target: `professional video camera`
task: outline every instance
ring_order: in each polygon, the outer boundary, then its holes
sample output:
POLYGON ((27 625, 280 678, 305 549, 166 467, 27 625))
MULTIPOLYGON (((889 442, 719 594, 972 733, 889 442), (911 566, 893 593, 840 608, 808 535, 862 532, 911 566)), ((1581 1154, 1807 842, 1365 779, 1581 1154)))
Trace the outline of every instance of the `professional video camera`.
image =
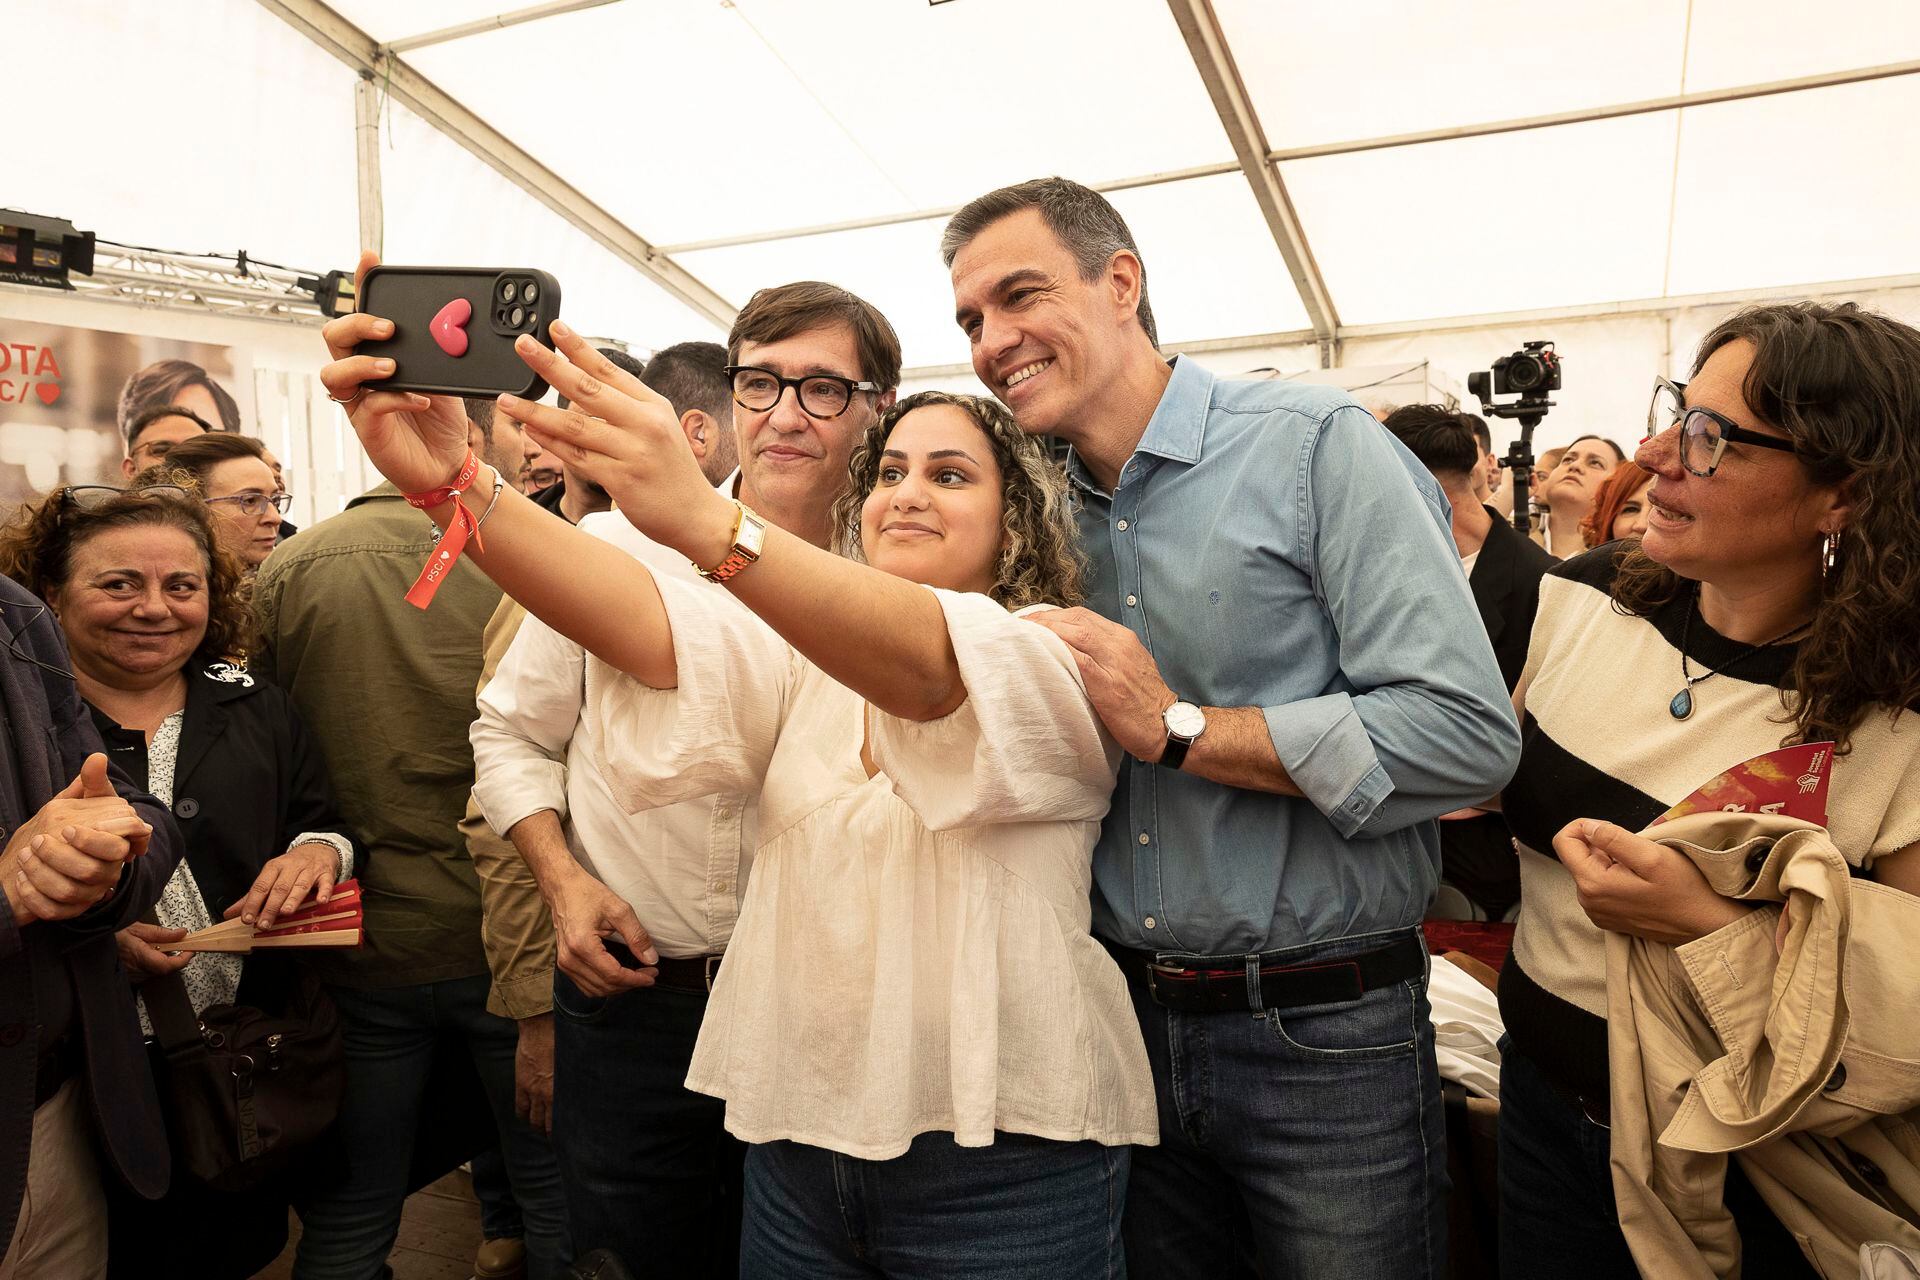
POLYGON ((1492 362, 1491 371, 1468 374, 1467 385, 1487 416, 1519 420, 1521 431, 1502 463, 1511 473, 1515 501, 1513 515, 1515 528, 1525 531, 1529 526, 1529 511, 1523 496, 1528 491, 1534 459, 1531 450, 1532 432, 1554 403, 1546 394, 1562 388, 1562 364, 1550 339, 1525 342, 1520 350, 1492 362), (1495 395, 1513 395, 1519 398, 1504 403, 1495 401, 1495 395))
POLYGON ((1485 404, 1495 395, 1519 395, 1522 399, 1513 406, 1488 407, 1488 412, 1500 416, 1520 416, 1526 401, 1533 400, 1543 406, 1551 404, 1543 393, 1562 389, 1561 363, 1550 340, 1525 342, 1521 350, 1494 361, 1490 372, 1471 373, 1468 378, 1468 390, 1485 404), (1500 407, 1509 410, 1502 414, 1500 407))

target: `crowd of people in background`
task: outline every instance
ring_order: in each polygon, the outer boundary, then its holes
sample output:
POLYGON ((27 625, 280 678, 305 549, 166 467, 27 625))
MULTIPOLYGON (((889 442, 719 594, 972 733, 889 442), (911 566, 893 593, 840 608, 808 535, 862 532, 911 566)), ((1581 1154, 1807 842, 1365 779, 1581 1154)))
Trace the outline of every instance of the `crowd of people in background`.
POLYGON ((632 356, 554 325, 514 348, 556 403, 370 390, 393 366, 357 348, 394 330, 376 314, 331 320, 322 380, 386 481, 296 532, 282 468, 214 378, 179 359, 141 369, 119 395, 120 484, 68 484, 23 505, 0 529, 0 834, 1 1277, 245 1276, 295 1245, 299 1280, 378 1280, 412 1191, 465 1161, 482 1211, 476 1276, 557 1280, 588 1255, 635 1276, 1311 1277, 1836 1275, 1873 1242, 1920 1252, 1910 931, 1920 911, 1920 407, 1920 331, 1849 304, 1775 304, 1734 314, 1707 335, 1685 384, 1649 374, 1651 409, 1634 455, 1597 433, 1544 453, 1518 492, 1481 418, 1440 403, 1368 412, 1336 388, 1224 378, 1158 344, 1139 247, 1111 203, 1057 177, 991 191, 952 216, 941 247, 984 397, 900 390, 901 346, 886 315, 842 287, 803 280, 755 292, 726 338, 632 356), (1438 918, 1513 928, 1501 973, 1497 1245, 1449 1267, 1449 1140, 1423 925, 1438 918), (248 1016, 305 1028, 343 1083, 314 1137, 184 1093, 177 1017, 214 1043, 248 1016), (1663 832, 1661 816, 1714 774, 1790 743, 1827 744, 1824 820, 1710 811, 1663 832), (224 920, 261 928, 343 894, 357 905, 360 946, 246 953, 181 949, 224 920), (210 1177, 198 1127, 238 1114, 240 1145, 210 1177), (444 567, 425 609, 408 592, 431 559, 444 567), (1684 1166, 1660 1138, 1692 1123, 1684 1166))

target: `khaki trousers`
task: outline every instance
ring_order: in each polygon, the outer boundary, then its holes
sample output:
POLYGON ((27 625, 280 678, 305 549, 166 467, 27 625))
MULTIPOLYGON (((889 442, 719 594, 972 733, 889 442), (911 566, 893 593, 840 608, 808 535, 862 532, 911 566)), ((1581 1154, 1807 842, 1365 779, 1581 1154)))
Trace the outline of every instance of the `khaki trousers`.
POLYGON ((35 1111, 28 1173, 14 1238, 0 1266, 0 1280, 100 1280, 107 1272, 106 1206, 79 1083, 71 1080, 35 1111))

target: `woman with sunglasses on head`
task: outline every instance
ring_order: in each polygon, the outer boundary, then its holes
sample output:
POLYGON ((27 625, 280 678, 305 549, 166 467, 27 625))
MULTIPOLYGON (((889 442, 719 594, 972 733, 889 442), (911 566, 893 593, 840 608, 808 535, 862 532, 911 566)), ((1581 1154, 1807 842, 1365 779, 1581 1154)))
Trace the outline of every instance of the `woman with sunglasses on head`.
POLYGON ((276 544, 289 496, 280 489, 263 443, 250 436, 212 432, 172 445, 162 462, 136 476, 135 484, 180 484, 195 491, 216 515, 221 545, 238 560, 249 575, 263 563, 276 544))
MULTIPOLYGON (((121 490, 100 486, 67 487, 21 509, 0 533, 0 570, 45 600, 66 638, 76 684, 113 759, 172 811, 186 853, 157 904, 155 923, 132 924, 117 935, 121 967, 136 985, 178 974, 194 1011, 233 1002, 274 1009, 286 1002, 298 973, 284 959, 168 951, 185 934, 239 914, 268 927, 277 916, 329 895, 335 882, 352 874, 353 855, 320 754, 281 689, 246 673, 242 657, 253 625, 240 564, 221 545, 214 511, 179 488, 167 485, 121 490)), ((286 1200, 207 1199, 178 1168, 173 1193, 157 1205, 114 1197, 110 1273, 249 1276, 285 1245, 286 1200), (218 1217, 223 1228, 212 1240, 192 1229, 218 1217)))
MULTIPOLYGON (((1513 954, 1501 977, 1500 1003, 1507 1030, 1499 1151, 1502 1266, 1513 1276, 1618 1277, 1683 1272, 1648 1260, 1645 1214, 1623 1230, 1617 1166, 1653 1158, 1652 1143, 1626 1151, 1610 1143, 1611 1078, 1607 933, 1676 946, 1713 935, 1717 947, 1755 927, 1755 904, 1719 895, 1689 856, 1636 833, 1718 774, 1788 743, 1837 742, 1829 778, 1827 835, 1858 876, 1910 894, 1920 890, 1920 719, 1920 495, 1920 331, 1849 304, 1761 306, 1726 319, 1704 338, 1690 382, 1659 380, 1638 464, 1652 475, 1643 539, 1606 545, 1557 567, 1543 580, 1538 619, 1516 701, 1523 720, 1523 761, 1502 797, 1522 865, 1522 906, 1513 954)), ((1732 1161, 1720 1202, 1691 1206, 1704 1219, 1730 1215, 1744 1276, 1816 1275, 1779 1218, 1780 1188, 1732 1161)), ((1847 1058, 1869 1109, 1896 1112, 1916 1104, 1872 1062, 1912 1056, 1912 1046, 1875 1045, 1858 1009, 1847 1058)), ((1773 1062, 1769 1044, 1743 1069, 1763 1076, 1773 1062)), ((1823 1095, 1856 1102, 1837 1073, 1823 1095)))
MULTIPOLYGON (((607 488, 629 521, 723 586, 656 574, 612 545, 562 523, 473 466, 453 401, 359 389, 383 367, 352 349, 386 322, 352 315, 326 327, 335 361, 321 374, 380 468, 445 526, 471 521, 442 487, 461 476, 485 515, 477 563, 536 616, 589 651, 582 722, 614 796, 634 811, 712 794, 744 796, 757 806, 759 842, 738 923, 714 982, 687 1083, 727 1101, 727 1128, 748 1142, 742 1276, 1123 1276, 1119 1227, 1131 1146, 1158 1138, 1147 1056, 1118 966, 1090 935, 1091 854, 1118 762, 1064 643, 1011 611, 1072 602, 1079 584, 1063 475, 997 403, 929 392, 894 405, 854 448, 852 495, 837 508, 838 534, 868 565, 821 550, 759 518, 706 483, 669 404, 556 323, 557 353, 524 339, 520 357, 575 405, 570 413, 503 395, 499 405, 577 473, 607 488)), ((737 395, 808 398, 811 377, 735 386, 737 395)), ((620 931, 643 967, 658 957, 631 920, 620 931)))

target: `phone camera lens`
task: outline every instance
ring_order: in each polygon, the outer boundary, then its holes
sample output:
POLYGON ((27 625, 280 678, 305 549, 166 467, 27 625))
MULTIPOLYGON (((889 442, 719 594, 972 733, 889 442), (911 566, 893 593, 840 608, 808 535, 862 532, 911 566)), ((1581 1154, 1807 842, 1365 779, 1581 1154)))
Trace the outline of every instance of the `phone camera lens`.
POLYGON ((510 326, 517 329, 522 326, 526 314, 523 308, 516 306, 511 311, 509 315, 509 322, 510 326))
POLYGON ((502 284, 500 291, 501 301, 510 303, 516 300, 517 294, 517 288, 514 282, 508 281, 502 284))
POLYGON ((528 304, 532 304, 538 300, 538 288, 536 282, 528 281, 523 284, 521 294, 522 300, 528 304))

